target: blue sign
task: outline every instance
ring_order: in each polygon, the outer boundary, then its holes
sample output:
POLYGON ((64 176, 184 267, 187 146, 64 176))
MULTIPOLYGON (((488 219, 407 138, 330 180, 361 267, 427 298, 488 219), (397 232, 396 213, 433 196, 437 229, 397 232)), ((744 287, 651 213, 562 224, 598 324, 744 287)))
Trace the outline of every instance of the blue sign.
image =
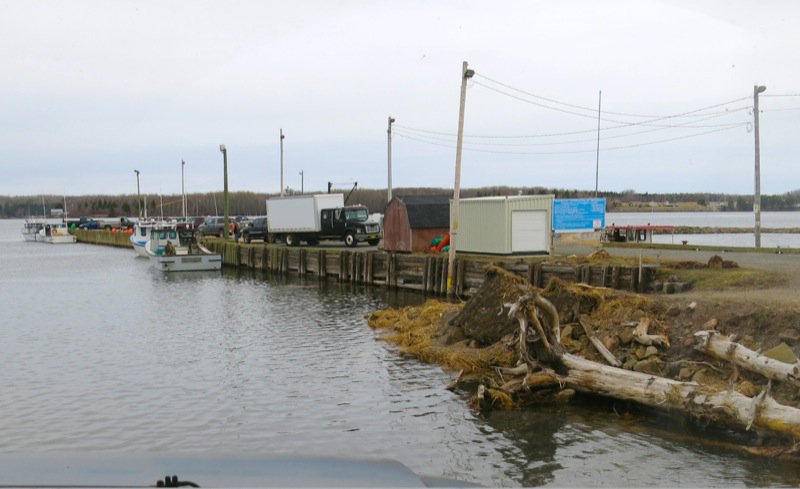
POLYGON ((553 231, 589 231, 601 229, 605 227, 605 220, 606 198, 597 198, 595 199, 554 199, 553 210, 553 231))

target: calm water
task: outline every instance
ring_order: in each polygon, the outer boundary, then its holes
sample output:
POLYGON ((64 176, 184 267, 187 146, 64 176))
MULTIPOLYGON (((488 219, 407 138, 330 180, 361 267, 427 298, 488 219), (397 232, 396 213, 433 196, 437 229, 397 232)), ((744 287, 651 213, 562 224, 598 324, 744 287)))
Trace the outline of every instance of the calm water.
MULTIPOLYGON (((753 212, 630 212, 626 213, 607 213, 605 222, 609 225, 642 225, 646 224, 672 226, 754 228, 754 217, 753 212)), ((656 243, 680 244, 684 239, 690 244, 724 246, 753 247, 755 242, 754 233, 734 234, 669 234, 655 235, 653 239, 656 243)), ((800 212, 761 212, 761 229, 800 228, 800 212)), ((765 247, 800 248, 800 234, 768 233, 761 232, 761 245, 765 247)))
POLYGON ((697 440, 666 429, 676 423, 631 416, 618 417, 608 408, 597 410, 576 406, 478 415, 467 409, 464 398, 445 389, 453 374, 400 356, 367 327, 364 315, 375 309, 400 302, 419 302, 422 298, 393 295, 379 289, 341 287, 336 284, 262 279, 226 271, 220 274, 159 275, 131 251, 96 246, 25 243, 19 233, 21 221, 0 222, 0 453, 37 454, 44 452, 121 452, 231 454, 308 454, 395 458, 419 473, 452 477, 491 486, 694 486, 735 487, 800 484, 800 468, 709 448, 697 440))

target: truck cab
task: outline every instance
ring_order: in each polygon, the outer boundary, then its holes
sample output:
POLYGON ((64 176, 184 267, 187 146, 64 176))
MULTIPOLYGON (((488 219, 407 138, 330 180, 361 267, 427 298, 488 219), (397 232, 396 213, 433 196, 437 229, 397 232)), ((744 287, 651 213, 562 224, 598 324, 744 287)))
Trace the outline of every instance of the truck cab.
POLYGON ((321 234, 328 236, 337 236, 342 238, 347 246, 355 246, 362 241, 366 241, 373 246, 378 244, 380 240, 380 224, 369 221, 369 211, 365 206, 359 205, 348 206, 330 209, 323 209, 320 216, 321 234))

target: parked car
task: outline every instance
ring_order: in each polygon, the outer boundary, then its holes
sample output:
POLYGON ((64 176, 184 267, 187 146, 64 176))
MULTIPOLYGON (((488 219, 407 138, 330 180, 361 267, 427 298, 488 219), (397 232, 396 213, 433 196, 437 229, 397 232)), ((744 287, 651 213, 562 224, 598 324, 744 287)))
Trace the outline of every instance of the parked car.
POLYGON ((79 229, 92 230, 101 229, 101 223, 95 219, 89 218, 83 218, 82 216, 78 225, 79 229))
POLYGON ((258 240, 259 239, 266 242, 268 233, 267 224, 267 217, 255 217, 252 221, 251 225, 245 228, 242 233, 242 237, 246 243, 250 243, 254 239, 258 240))
POLYGON ((207 216, 204 220, 202 224, 198 227, 199 232, 201 236, 209 236, 211 235, 221 237, 223 236, 224 217, 218 216, 207 216))

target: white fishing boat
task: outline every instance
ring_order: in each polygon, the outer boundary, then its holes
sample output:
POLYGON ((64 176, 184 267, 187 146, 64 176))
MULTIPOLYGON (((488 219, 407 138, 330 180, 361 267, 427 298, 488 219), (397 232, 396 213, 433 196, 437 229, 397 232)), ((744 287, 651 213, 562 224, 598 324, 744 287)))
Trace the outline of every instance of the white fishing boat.
POLYGON ((74 235, 69 233, 69 229, 66 223, 62 220, 52 220, 49 222, 45 223, 43 227, 37 234, 37 241, 53 244, 57 244, 76 243, 78 238, 74 235))
POLYGON ((41 242, 53 244, 75 243, 77 240, 76 236, 70 234, 67 226, 63 219, 33 218, 28 218, 23 225, 22 232, 23 237, 26 241, 35 242, 41 242))
POLYGON ((156 227, 159 221, 152 219, 144 219, 137 221, 133 228, 133 232, 130 236, 130 241, 135 252, 139 257, 149 258, 146 248, 154 227, 156 227))
POLYGON ((39 231, 43 229, 45 223, 45 219, 41 218, 27 218, 24 223, 22 230, 22 234, 25 241, 36 242, 38 235, 39 231))
POLYGON ((221 270, 222 264, 222 256, 212 252, 200 244, 196 237, 194 227, 185 223, 165 222, 159 222, 149 229, 150 236, 144 248, 154 267, 158 270, 165 272, 200 271, 208 271, 221 270))

